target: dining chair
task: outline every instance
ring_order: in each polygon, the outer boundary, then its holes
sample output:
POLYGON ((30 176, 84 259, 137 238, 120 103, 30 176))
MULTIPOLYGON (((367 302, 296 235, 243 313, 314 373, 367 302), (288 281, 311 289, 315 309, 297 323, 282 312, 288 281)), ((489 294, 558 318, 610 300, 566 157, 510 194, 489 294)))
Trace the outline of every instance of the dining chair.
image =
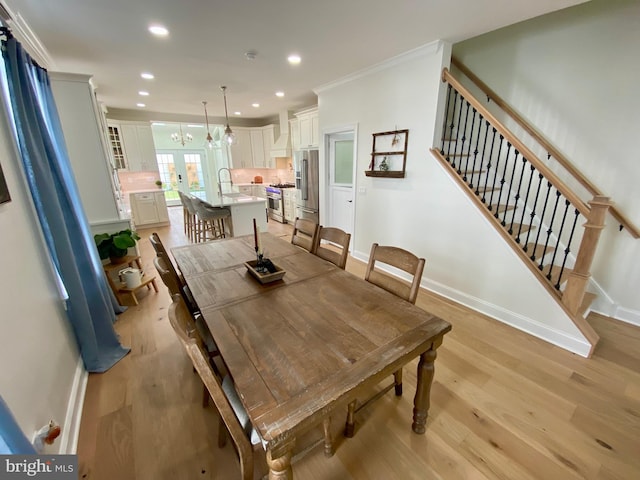
POLYGON ((222 382, 213 370, 201 345, 197 338, 197 331, 191 321, 191 316, 181 296, 174 295, 172 304, 169 309, 169 318, 172 326, 206 388, 218 411, 220 419, 218 434, 218 447, 224 447, 227 431, 235 446, 240 462, 241 475, 243 480, 252 480, 254 476, 254 449, 261 444, 261 439, 251 424, 234 387, 232 379, 229 375, 225 376, 222 382))
POLYGON ((312 253, 330 262, 344 270, 345 268, 349 251, 349 246, 351 235, 338 228, 332 227, 327 227, 319 226, 315 247, 312 253), (330 242, 330 246, 321 241, 330 242))
MULTIPOLYGON (((420 258, 406 250, 391 246, 381 246, 374 242, 372 246, 365 275, 365 280, 411 303, 415 304, 425 264, 425 258, 420 258), (410 284, 375 268, 378 263, 385 264, 408 273, 412 277, 410 284)), ((379 398, 394 386, 396 396, 402 396, 402 368, 394 373, 394 382, 363 404, 360 408, 379 398)), ((354 432, 354 415, 356 411, 356 400, 348 404, 348 411, 345 429, 345 436, 352 437, 354 432)))
MULTIPOLYGON (((218 372, 222 372, 226 371, 226 367, 220 356, 219 350, 208 327, 204 321, 187 286, 182 284, 172 268, 167 265, 171 263, 164 257, 155 257, 153 261, 155 267, 163 282, 167 287, 172 298, 176 295, 179 295, 193 319, 193 323, 203 344, 206 349, 209 360, 218 372)), ((207 407, 209 396, 205 388, 203 392, 203 406, 207 407)))
POLYGON ((312 253, 316 244, 319 227, 317 223, 307 219, 303 219, 296 217, 292 234, 291 243, 301 247, 312 253))

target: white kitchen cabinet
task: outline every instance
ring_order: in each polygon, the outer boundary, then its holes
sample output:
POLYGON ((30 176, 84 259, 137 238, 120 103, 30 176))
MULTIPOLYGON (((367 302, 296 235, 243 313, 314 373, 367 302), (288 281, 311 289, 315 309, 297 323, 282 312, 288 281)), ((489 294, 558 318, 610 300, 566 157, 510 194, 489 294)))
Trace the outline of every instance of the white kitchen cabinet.
POLYGON ((300 137, 299 120, 297 118, 289 120, 290 136, 291 146, 293 152, 300 150, 300 137))
POLYGON ((296 116, 298 121, 297 130, 297 137, 295 141, 298 150, 308 148, 317 148, 319 144, 319 121, 317 108, 314 108, 297 113, 296 116))
POLYGON ((265 163, 265 168, 277 168, 275 164, 275 158, 271 158, 271 151, 273 147, 275 140, 275 136, 276 130, 274 125, 268 125, 264 127, 261 127, 261 131, 263 140, 263 144, 265 163))
POLYGON ((127 165, 129 171, 158 171, 155 147, 153 140, 152 130, 150 125, 145 123, 126 123, 122 122, 119 124, 120 132, 120 137, 127 165))
POLYGON ((133 223, 137 227, 152 225, 160 225, 169 223, 169 217, 163 190, 157 192, 139 192, 130 194, 130 199, 132 219, 133 223))
POLYGON ((282 190, 283 195, 284 213, 284 218, 287 223, 294 223, 296 215, 296 208, 297 190, 293 188, 286 188, 282 190))
POLYGON ((232 127, 236 138, 236 143, 230 146, 230 152, 232 168, 238 169, 241 168, 253 168, 253 157, 251 141, 251 128, 232 127))
POLYGON ((265 168, 265 152, 263 135, 261 129, 252 128, 250 131, 251 144, 252 152, 252 164, 253 168, 265 168))

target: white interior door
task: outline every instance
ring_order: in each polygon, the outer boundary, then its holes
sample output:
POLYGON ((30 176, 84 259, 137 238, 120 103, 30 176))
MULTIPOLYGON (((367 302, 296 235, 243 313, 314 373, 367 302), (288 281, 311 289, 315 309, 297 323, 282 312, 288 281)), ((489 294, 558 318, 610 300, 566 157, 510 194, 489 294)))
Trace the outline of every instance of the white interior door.
POLYGON ((331 134, 328 137, 329 167, 329 220, 327 226, 337 227, 353 235, 354 229, 354 160, 355 156, 354 149, 354 133, 351 131, 331 134))

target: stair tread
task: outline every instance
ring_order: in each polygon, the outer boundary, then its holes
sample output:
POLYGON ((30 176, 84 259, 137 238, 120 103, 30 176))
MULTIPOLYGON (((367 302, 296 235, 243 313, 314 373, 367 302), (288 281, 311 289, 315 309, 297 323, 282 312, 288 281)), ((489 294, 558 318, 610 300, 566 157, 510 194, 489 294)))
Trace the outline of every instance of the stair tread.
POLYGON ((490 210, 490 211, 494 213, 503 213, 506 211, 510 211, 516 209, 515 205, 501 204, 502 205, 492 206, 495 207, 490 210))
POLYGON ((480 186, 476 188, 477 191, 481 193, 485 193, 493 191, 497 191, 500 190, 500 187, 491 186, 493 187, 485 186, 480 186))
POLYGON ((537 229, 537 226, 524 224, 514 223, 512 227, 511 228, 513 233, 511 235, 515 238, 517 238, 518 232, 520 235, 524 234, 530 230, 534 230, 537 229))
MULTIPOLYGON (((557 278, 560 273, 561 266, 557 265, 553 265, 550 272, 551 276, 551 280, 553 284, 557 283, 557 278)), ((564 284, 567 280, 569 272, 570 274, 573 270, 571 268, 565 267, 563 271, 562 270, 562 275, 561 284, 564 284)), ((549 270, 549 266, 545 265, 543 269, 543 274, 547 277, 549 270)))
POLYGON ((542 255, 542 254, 547 255, 555 251, 555 247, 550 246, 546 246, 545 250, 545 245, 541 244, 537 244, 533 242, 531 242, 526 245, 526 253, 530 256, 534 255, 535 259, 539 259, 542 255))

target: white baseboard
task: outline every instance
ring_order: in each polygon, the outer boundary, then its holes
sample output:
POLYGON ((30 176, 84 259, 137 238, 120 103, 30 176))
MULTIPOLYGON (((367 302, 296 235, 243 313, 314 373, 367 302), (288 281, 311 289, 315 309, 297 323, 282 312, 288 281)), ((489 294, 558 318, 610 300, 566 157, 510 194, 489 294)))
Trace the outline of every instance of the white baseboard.
MULTIPOLYGON (((421 287, 461 304, 481 313, 548 342, 559 347, 587 358, 592 347, 585 340, 567 335, 565 332, 559 331, 530 318, 485 301, 423 277, 421 287)), ((352 256, 366 263, 368 262, 368 255, 361 252, 353 252, 352 256)), ((382 269, 393 275, 407 279, 402 271, 395 269, 382 269)))
POLYGON ((81 357, 79 355, 69 399, 66 415, 61 434, 59 446, 59 454, 75 454, 77 451, 77 447, 83 407, 88 378, 88 372, 86 371, 81 357))

